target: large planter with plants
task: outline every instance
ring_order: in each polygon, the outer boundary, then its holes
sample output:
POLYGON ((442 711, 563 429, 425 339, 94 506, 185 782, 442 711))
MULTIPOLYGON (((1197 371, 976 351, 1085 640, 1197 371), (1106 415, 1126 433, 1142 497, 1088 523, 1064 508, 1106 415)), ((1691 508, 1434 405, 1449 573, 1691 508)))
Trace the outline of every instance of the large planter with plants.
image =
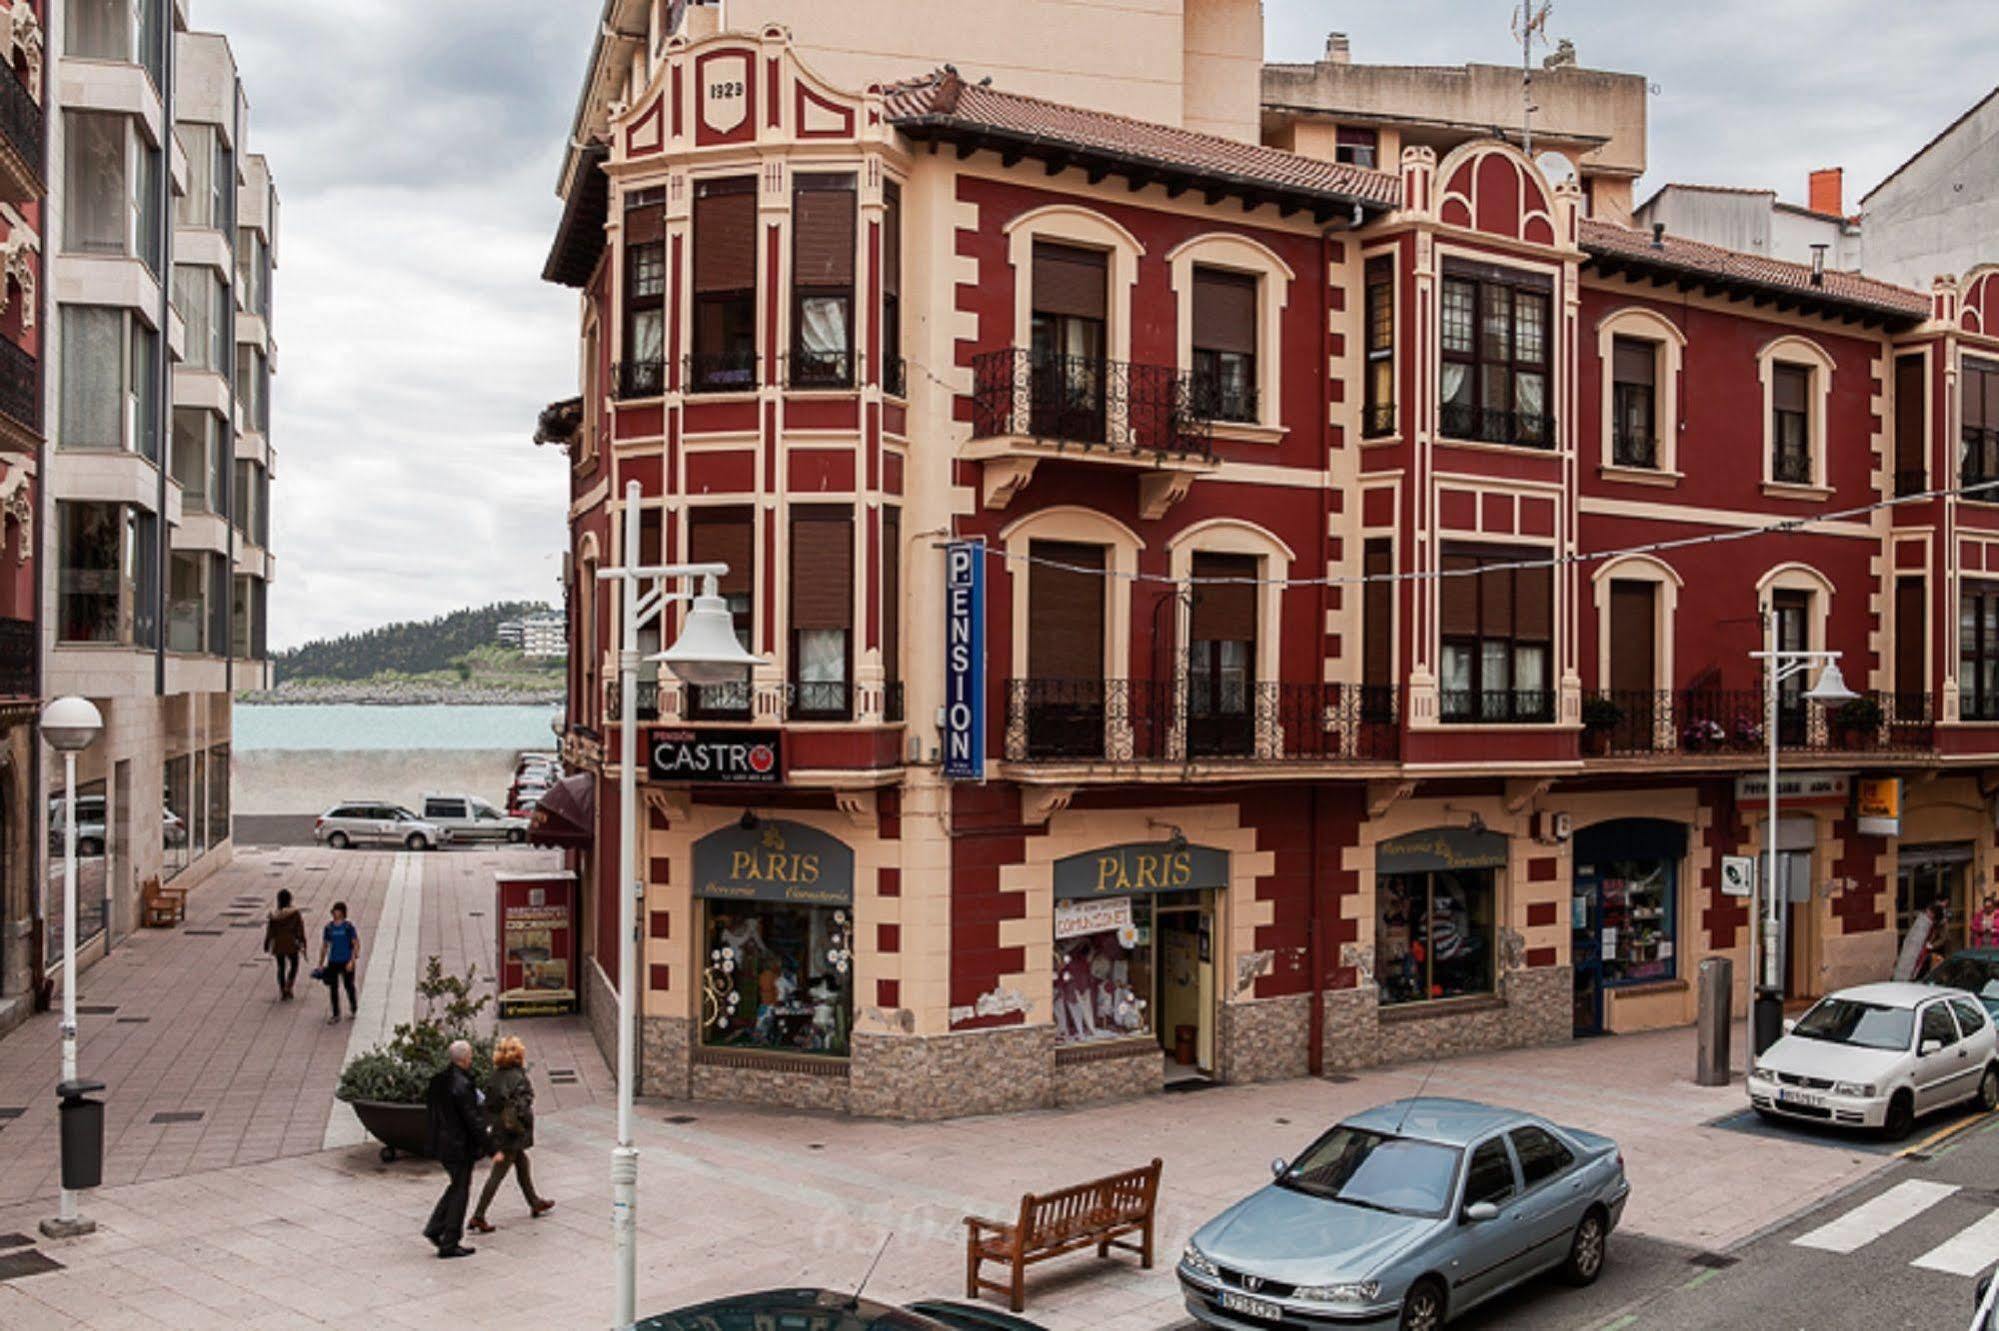
POLYGON ((419 1020, 397 1027, 391 1040, 352 1058, 343 1069, 335 1096, 351 1105, 363 1127, 382 1144, 381 1157, 391 1162, 403 1154, 426 1155, 428 1111, 425 1101, 430 1080, 447 1065, 449 1046, 461 1038, 473 1045, 472 1076, 482 1088, 491 1074, 492 1036, 479 1033, 474 1023, 492 996, 470 997, 476 981, 476 965, 462 977, 444 974, 439 958, 432 956, 416 991, 425 1003, 419 1020))

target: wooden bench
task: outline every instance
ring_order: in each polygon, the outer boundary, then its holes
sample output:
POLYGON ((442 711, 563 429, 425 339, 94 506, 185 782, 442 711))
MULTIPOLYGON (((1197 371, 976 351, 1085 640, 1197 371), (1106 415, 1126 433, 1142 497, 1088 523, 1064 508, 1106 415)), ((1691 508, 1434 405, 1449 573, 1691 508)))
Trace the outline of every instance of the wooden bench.
POLYGON ((1139 1254, 1144 1270, 1153 1267, 1154 1219, 1162 1162, 1155 1158, 1148 1166, 1046 1194, 1026 1194, 1022 1199, 1017 1220, 1012 1224, 968 1216, 967 1298, 977 1299, 984 1293, 1004 1295, 1014 1313, 1025 1311, 1024 1272, 1029 1265, 1094 1246, 1099 1258, 1107 1258, 1112 1247, 1139 1254), (1006 1264, 1011 1276, 1005 1285, 982 1279, 982 1266, 988 1261, 1006 1264), (1125 1237, 1138 1234, 1136 1243, 1125 1237))
POLYGON ((184 921, 185 915, 186 891, 162 886, 158 879, 149 879, 141 888, 141 922, 144 927, 170 928, 184 921))

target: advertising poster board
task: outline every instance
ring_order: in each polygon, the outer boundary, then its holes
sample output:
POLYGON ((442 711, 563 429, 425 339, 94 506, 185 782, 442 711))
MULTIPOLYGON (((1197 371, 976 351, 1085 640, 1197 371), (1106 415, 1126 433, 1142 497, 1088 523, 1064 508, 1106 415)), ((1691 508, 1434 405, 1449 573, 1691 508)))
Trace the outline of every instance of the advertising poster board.
POLYGON ((577 1005, 577 978, 576 878, 569 872, 504 872, 495 874, 499 963, 498 1002, 501 1017, 548 1016, 576 1011, 577 1005))

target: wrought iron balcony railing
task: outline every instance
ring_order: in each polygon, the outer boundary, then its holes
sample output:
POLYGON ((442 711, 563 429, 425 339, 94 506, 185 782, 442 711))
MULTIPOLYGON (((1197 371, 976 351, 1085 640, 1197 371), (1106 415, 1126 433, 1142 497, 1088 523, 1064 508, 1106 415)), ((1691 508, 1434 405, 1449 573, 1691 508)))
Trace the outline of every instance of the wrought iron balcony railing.
POLYGON ((1339 684, 1254 683, 1238 689, 1206 694, 1185 676, 1175 680, 1009 679, 1005 753, 1009 761, 1318 763, 1393 761, 1399 751, 1399 721, 1394 688, 1339 684))
POLYGON ((1487 690, 1439 690, 1439 715, 1444 722, 1453 724, 1490 723, 1545 723, 1554 721, 1554 694, 1548 690, 1491 689, 1487 690))
POLYGON ((1174 368, 1072 356, 1043 355, 1011 347, 974 357, 973 438, 1024 436, 1052 442, 1125 453, 1208 455, 1212 448, 1212 418, 1201 413, 1189 375, 1174 368))
POLYGON ((46 119, 43 108, 31 94, 18 75, 9 69, 0 81, 0 132, 18 155, 35 181, 39 183, 43 170, 46 119))
POLYGON ((33 698, 36 694, 37 633, 33 621, 11 618, 0 618, 0 696, 16 698, 33 698))
POLYGON ((1450 438, 1546 449, 1554 446, 1553 419, 1545 413, 1523 412, 1482 408, 1463 404, 1444 403, 1441 410, 1440 426, 1443 434, 1450 438))
POLYGON ((847 352, 818 352, 794 350, 787 359, 787 384, 791 389, 820 390, 848 389, 854 386, 854 358, 847 352))
POLYGON ((683 381, 685 391, 690 393, 752 392, 760 382, 760 358, 754 352, 738 350, 718 353, 693 353, 684 358, 683 381))
POLYGON ((666 386, 665 363, 661 358, 622 361, 612 366, 612 377, 620 400, 663 395, 666 386))
MULTIPOLYGON (((31 433, 40 434, 42 419, 40 384, 36 358, 8 339, 0 338, 0 412, 31 433)), ((0 84, 12 77, 0 75, 0 84)))
POLYGON ((1618 466, 1647 469, 1657 468, 1658 462, 1657 441, 1648 433, 1620 428, 1613 433, 1613 463, 1618 466))
MULTIPOLYGON (((1761 690, 1702 689, 1679 691, 1604 691, 1584 699, 1582 745, 1585 756, 1610 757, 1686 754, 1709 755, 1739 754, 1749 761, 1767 753, 1765 696, 1761 690)), ((1933 714, 1929 695, 1875 691, 1829 710, 1806 706, 1798 695, 1780 699, 1777 731, 1780 750, 1796 753, 1864 752, 1881 754, 1920 753, 1933 748, 1933 714)))

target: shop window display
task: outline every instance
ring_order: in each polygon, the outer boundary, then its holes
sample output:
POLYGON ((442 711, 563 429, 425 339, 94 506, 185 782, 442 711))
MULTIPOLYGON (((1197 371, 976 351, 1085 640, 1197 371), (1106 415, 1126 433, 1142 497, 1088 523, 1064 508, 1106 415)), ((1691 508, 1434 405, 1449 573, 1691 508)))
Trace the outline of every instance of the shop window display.
POLYGON ((1054 1014, 1058 1043, 1069 1044, 1149 1035, 1152 1030, 1151 996, 1155 963, 1153 903, 1149 898, 1125 898, 1058 903, 1054 963, 1054 1014))
POLYGON ((1495 882, 1491 870, 1475 870, 1383 875, 1379 882, 1376 952, 1376 979, 1383 1006, 1493 993, 1495 986, 1495 882))
POLYGON ((711 902, 707 909, 707 961, 703 983, 703 1043, 709 1046, 844 1057, 849 1053, 853 1006, 851 911, 845 907, 808 907, 760 901, 711 902))
POLYGON ((1674 862, 1658 860, 1615 861, 1577 869, 1579 879, 1594 874, 1601 893, 1600 929, 1603 983, 1611 985, 1670 979, 1674 974, 1674 862))

